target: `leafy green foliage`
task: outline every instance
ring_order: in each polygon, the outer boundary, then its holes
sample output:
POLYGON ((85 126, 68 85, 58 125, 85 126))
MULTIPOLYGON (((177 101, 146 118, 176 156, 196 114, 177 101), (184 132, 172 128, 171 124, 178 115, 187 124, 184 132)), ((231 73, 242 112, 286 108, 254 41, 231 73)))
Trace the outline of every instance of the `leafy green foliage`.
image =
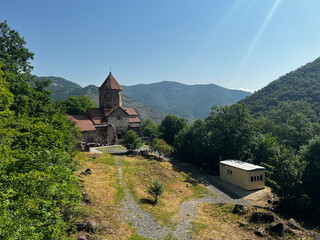
POLYGON ((173 148, 169 145, 163 140, 158 138, 154 138, 150 146, 150 149, 155 152, 158 152, 159 156, 160 159, 161 155, 168 155, 172 153, 173 152, 173 148))
POLYGON ((126 151, 132 152, 138 149, 142 146, 142 141, 138 134, 135 132, 131 130, 129 130, 126 134, 125 138, 121 141, 121 144, 128 150, 126 151))
POLYGON ((168 144, 173 145, 175 136, 176 135, 178 134, 180 130, 181 130, 188 125, 187 120, 184 118, 180 118, 174 115, 170 114, 168 114, 162 121, 159 126, 160 135, 168 144))
POLYGON ((71 96, 68 100, 60 101, 56 102, 56 103, 59 107, 59 108, 63 109, 66 114, 73 115, 80 115, 85 114, 86 110, 89 108, 96 108, 96 106, 92 100, 89 97, 85 96, 81 96, 77 97, 71 96))
POLYGON ((155 197, 155 201, 153 202, 157 203, 158 199, 158 195, 159 197, 163 192, 164 190, 163 185, 159 180, 157 177, 149 188, 148 191, 148 193, 154 197, 155 197))
POLYGON ((280 197, 284 199, 288 202, 295 203, 301 195, 301 188, 302 184, 301 180, 304 170, 305 166, 305 162, 300 160, 293 152, 288 149, 282 147, 281 154, 273 158, 271 164, 263 164, 266 166, 268 174, 269 174, 268 179, 268 183, 272 188, 273 191, 280 197))
POLYGON ((148 137, 151 139, 156 138, 154 137, 159 137, 160 133, 159 132, 158 127, 152 120, 148 118, 144 124, 143 125, 143 136, 148 137))
POLYGON ((307 163, 302 179, 304 188, 305 188, 306 193, 310 198, 312 208, 316 209, 318 213, 319 211, 320 213, 319 201, 320 203, 320 190, 318 186, 319 186, 320 182, 320 174, 319 176, 320 170, 320 137, 318 136, 317 136, 301 149, 301 160, 307 163))
POLYGON ((209 148, 209 136, 207 127, 207 123, 204 120, 198 119, 189 126, 188 126, 183 129, 176 135, 175 139, 175 143, 174 145, 176 149, 175 153, 177 157, 185 161, 191 162, 197 166, 201 166, 205 165, 209 163, 208 159, 211 159, 211 152, 209 148))
POLYGON ((24 47, 25 43, 16 31, 10 29, 5 22, 0 24, 1 33, 0 38, 0 149, 0 239, 60 239, 67 236, 67 232, 70 228, 81 199, 80 190, 73 172, 76 168, 73 160, 76 140, 75 136, 79 134, 72 123, 54 107, 51 101, 50 94, 45 88, 49 82, 45 81, 39 82, 34 80, 30 73, 32 67, 29 62, 33 55, 24 47))

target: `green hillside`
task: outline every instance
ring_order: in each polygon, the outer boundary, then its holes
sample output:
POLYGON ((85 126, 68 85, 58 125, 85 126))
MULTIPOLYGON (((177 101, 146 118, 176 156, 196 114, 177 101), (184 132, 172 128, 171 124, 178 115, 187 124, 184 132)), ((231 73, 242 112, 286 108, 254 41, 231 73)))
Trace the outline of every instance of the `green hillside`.
POLYGON ((53 92, 52 96, 53 100, 64 100, 71 96, 73 96, 74 92, 76 92, 82 89, 82 87, 81 86, 77 84, 60 77, 48 76, 44 77, 36 77, 37 80, 49 79, 51 80, 51 84, 50 85, 47 89, 53 92))
POLYGON ((320 112, 320 58, 317 59, 287 74, 272 82, 265 87, 244 99, 239 102, 243 103, 249 106, 250 110, 257 116, 261 115, 265 115, 275 108, 279 106, 279 104, 284 102, 301 101, 310 104, 313 109, 318 113, 320 112))
MULTIPOLYGON (((90 85, 83 88, 77 84, 60 77, 54 77, 50 76, 48 77, 37 77, 38 80, 49 79, 51 80, 51 84, 48 88, 48 90, 52 91, 52 100, 63 100, 67 99, 71 96, 80 96, 85 95, 92 99, 97 106, 99 105, 99 95, 98 86, 90 85)), ((163 118, 164 118, 166 114, 154 109, 129 97, 124 96, 124 107, 134 108, 143 122, 148 118, 152 119, 156 123, 160 123, 163 118)))
POLYGON ((200 85, 201 84, 193 85, 188 85, 175 82, 163 81, 163 82, 148 84, 141 84, 133 86, 123 86, 124 95, 134 98, 134 99, 162 112, 175 114, 176 115, 185 117, 191 119, 204 118, 208 116, 211 111, 211 107, 214 105, 231 105, 251 94, 251 93, 239 90, 232 90, 221 87, 214 84, 200 85))

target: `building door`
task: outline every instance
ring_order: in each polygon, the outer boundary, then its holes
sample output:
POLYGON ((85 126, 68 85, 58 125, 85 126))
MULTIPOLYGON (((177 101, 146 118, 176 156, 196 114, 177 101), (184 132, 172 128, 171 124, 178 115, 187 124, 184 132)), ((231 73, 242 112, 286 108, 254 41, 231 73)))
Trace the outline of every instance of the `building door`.
POLYGON ((106 134, 106 143, 107 145, 111 145, 115 143, 116 136, 115 135, 115 130, 113 126, 112 125, 108 125, 107 127, 106 134))

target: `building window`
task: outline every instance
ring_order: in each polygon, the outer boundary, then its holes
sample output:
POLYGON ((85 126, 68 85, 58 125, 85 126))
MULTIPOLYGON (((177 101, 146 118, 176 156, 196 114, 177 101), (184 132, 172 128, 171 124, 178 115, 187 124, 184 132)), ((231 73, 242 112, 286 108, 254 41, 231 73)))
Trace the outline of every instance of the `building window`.
POLYGON ((232 171, 228 169, 227 172, 228 175, 232 175, 232 171))
POLYGON ((118 115, 117 120, 121 120, 121 116, 119 116, 118 115))
POLYGON ((256 181, 262 181, 263 179, 263 175, 259 175, 261 176, 251 176, 251 182, 256 181))

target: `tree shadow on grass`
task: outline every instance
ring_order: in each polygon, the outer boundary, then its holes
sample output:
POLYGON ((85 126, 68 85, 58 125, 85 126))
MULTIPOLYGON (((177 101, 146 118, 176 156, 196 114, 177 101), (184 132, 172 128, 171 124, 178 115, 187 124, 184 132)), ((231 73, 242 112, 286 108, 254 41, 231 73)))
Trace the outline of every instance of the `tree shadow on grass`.
POLYGON ((154 206, 156 205, 156 202, 153 200, 148 199, 144 198, 143 198, 141 199, 140 200, 141 205, 142 204, 146 204, 154 206))
POLYGON ((118 153, 111 153, 112 155, 117 156, 122 156, 127 155, 127 152, 120 152, 118 153))

